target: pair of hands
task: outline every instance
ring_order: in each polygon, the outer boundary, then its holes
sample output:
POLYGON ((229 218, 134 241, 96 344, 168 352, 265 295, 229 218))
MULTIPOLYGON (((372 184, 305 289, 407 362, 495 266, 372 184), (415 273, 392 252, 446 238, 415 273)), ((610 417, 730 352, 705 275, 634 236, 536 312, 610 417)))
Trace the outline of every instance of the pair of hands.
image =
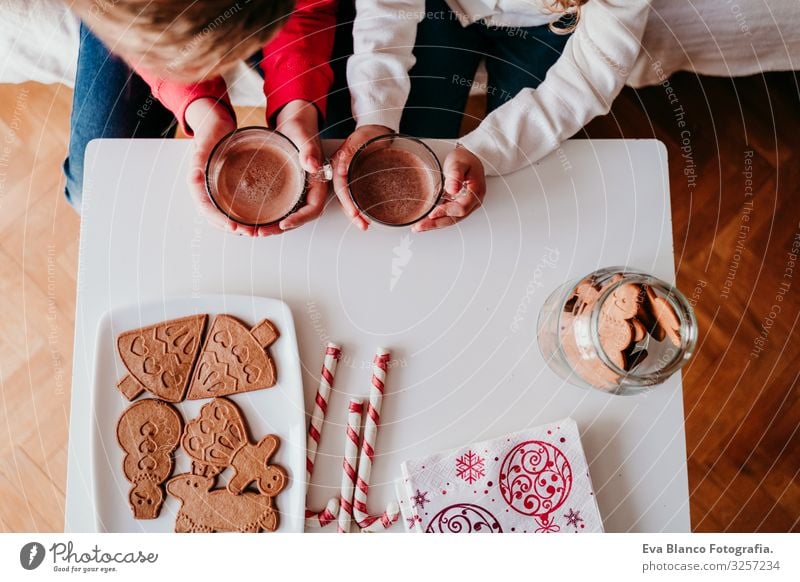
MULTIPOLYGON (((205 168, 207 159, 217 142, 236 128, 236 122, 227 108, 211 99, 202 98, 191 103, 185 113, 186 122, 194 131, 194 151, 189 176, 190 191, 201 212, 211 224, 228 231, 251 236, 268 236, 291 230, 315 219, 322 213, 327 195, 327 182, 309 181, 305 205, 276 225, 257 227, 245 226, 232 221, 216 208, 207 194, 205 184, 205 168)), ((478 158, 463 147, 456 147, 444 160, 445 190, 450 196, 455 196, 466 186, 466 194, 438 206, 424 219, 414 225, 413 230, 420 232, 449 226, 463 219, 480 206, 485 194, 485 179, 483 167, 478 158)), ((313 173, 319 171, 324 161, 319 133, 317 109, 307 101, 295 100, 283 107, 277 117, 277 129, 298 146, 301 165, 306 172, 313 173)), ((344 211, 359 229, 367 230, 369 222, 356 208, 349 195, 346 178, 350 161, 358 148, 371 138, 393 132, 388 128, 375 124, 360 127, 346 139, 332 158, 334 168, 333 187, 344 211)))
MULTIPOLYGON (((306 204, 301 208, 275 225, 256 227, 239 224, 231 220, 216 208, 207 193, 205 182, 206 163, 215 145, 225 136, 237 128, 236 122, 228 108, 212 99, 202 98, 190 103, 185 112, 186 122, 194 133, 194 149, 188 179, 191 194, 202 214, 212 225, 230 232, 251 236, 266 236, 278 234, 298 227, 316 218, 322 213, 327 195, 327 183, 310 181, 306 192, 306 204)), ((277 115, 277 129, 297 145, 300 151, 300 161, 304 170, 311 173, 318 171, 323 163, 321 142, 319 138, 317 109, 308 102, 299 100, 288 103, 277 115)))
MULTIPOLYGON (((433 209, 427 217, 412 226, 412 230, 419 232, 441 228, 454 224, 468 216, 481 205, 485 195, 486 186, 483 166, 477 157, 464 147, 458 146, 445 157, 442 169, 445 179, 444 187, 446 194, 455 199, 446 201, 433 209), (460 195, 462 188, 466 188, 464 194, 460 195)), ((345 140, 333 157, 334 169, 333 187, 342 207, 357 227, 365 231, 368 227, 368 221, 358 210, 349 195, 347 183, 348 168, 355 153, 363 143, 378 136, 393 133, 389 128, 377 125, 365 125, 358 128, 345 140)))

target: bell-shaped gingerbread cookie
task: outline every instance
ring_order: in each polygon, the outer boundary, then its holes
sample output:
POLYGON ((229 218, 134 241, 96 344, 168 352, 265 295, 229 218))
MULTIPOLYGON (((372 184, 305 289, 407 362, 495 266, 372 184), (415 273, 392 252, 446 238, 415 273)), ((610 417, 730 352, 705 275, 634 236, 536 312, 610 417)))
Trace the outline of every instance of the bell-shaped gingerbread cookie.
POLYGON ((117 427, 117 439, 126 454, 123 461, 123 469, 126 477, 133 485, 128 497, 135 519, 153 519, 157 517, 164 500, 164 494, 161 484, 171 475, 174 465, 173 452, 178 446, 182 432, 182 417, 171 405, 156 399, 144 399, 130 406, 120 418, 117 427))
POLYGON ((276 371, 274 362, 266 350, 279 336, 278 332, 269 320, 264 320, 249 331, 238 319, 228 315, 219 315, 215 319, 208 333, 195 370, 188 394, 190 400, 224 396, 267 388, 276 385, 276 371))
POLYGON ((203 314, 169 321, 120 334, 117 341, 118 352, 129 373, 118 383, 118 387, 127 400, 133 400, 145 390, 168 402, 179 402, 183 400, 188 386, 194 364, 199 352, 208 316, 203 314))
POLYGON ((232 401, 224 398, 217 398, 202 407, 199 416, 187 424, 181 441, 184 448, 195 464, 194 472, 210 476, 229 466, 233 468, 234 473, 228 484, 228 490, 235 495, 241 493, 251 482, 255 482, 262 494, 274 496, 284 488, 287 480, 287 475, 281 467, 268 464, 269 459, 279 446, 279 438, 273 435, 266 435, 257 445, 250 442, 241 412, 232 401))

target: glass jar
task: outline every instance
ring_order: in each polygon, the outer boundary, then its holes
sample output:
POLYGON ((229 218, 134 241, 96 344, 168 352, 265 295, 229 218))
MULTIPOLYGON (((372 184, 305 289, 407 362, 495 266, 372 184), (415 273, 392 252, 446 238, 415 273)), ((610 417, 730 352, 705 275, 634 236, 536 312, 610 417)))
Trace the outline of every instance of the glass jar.
POLYGON ((664 381, 681 368, 691 357, 697 342, 697 323, 692 309, 684 295, 671 285, 653 276, 623 267, 611 267, 598 270, 581 279, 576 279, 557 288, 544 303, 538 319, 538 339, 540 351, 548 365, 563 378, 576 385, 598 389, 617 394, 633 394, 664 381))

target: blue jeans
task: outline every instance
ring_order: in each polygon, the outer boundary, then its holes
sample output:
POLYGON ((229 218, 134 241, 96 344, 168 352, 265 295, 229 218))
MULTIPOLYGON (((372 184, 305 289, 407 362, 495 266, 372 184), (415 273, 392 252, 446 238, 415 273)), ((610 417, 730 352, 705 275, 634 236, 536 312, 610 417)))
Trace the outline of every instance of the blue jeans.
POLYGON ((81 24, 79 53, 70 122, 70 138, 68 156, 63 165, 63 170, 66 177, 65 195, 76 210, 80 211, 83 186, 84 156, 86 147, 91 140, 98 138, 161 138, 174 136, 176 129, 176 121, 173 115, 154 98, 148 85, 121 59, 112 54, 85 26, 81 24))
POLYGON ((419 24, 414 51, 416 62, 410 71, 411 89, 401 121, 401 131, 419 137, 442 138, 457 138, 463 115, 478 64, 484 57, 489 80, 486 87, 488 113, 493 111, 525 88, 535 88, 543 81, 547 71, 560 56, 569 37, 553 33, 547 26, 510 28, 493 26, 478 21, 464 28, 444 0, 426 0, 426 18, 419 24))

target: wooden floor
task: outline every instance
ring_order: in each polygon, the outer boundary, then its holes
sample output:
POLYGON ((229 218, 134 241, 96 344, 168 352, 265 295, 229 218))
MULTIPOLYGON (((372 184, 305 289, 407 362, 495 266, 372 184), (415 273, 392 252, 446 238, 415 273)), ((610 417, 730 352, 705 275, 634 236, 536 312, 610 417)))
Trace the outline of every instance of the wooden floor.
MULTIPOLYGON (((669 149, 676 264, 679 285, 696 304, 701 333, 699 351, 684 373, 684 385, 692 524, 695 531, 800 531, 800 401, 798 390, 800 367, 800 262, 792 266, 788 252, 800 233, 800 109, 797 80, 792 75, 782 74, 733 81, 680 75, 669 80, 684 114, 679 120, 664 88, 623 92, 610 115, 591 123, 586 133, 594 137, 659 137, 669 149), (744 193, 752 183, 752 197, 744 193)), ((71 91, 58 87, 0 85, 0 379, 0 531, 55 531, 62 530, 78 245, 79 219, 62 200, 61 162, 66 151, 71 91)), ((251 121, 260 117, 259 111, 246 111, 251 121)))

